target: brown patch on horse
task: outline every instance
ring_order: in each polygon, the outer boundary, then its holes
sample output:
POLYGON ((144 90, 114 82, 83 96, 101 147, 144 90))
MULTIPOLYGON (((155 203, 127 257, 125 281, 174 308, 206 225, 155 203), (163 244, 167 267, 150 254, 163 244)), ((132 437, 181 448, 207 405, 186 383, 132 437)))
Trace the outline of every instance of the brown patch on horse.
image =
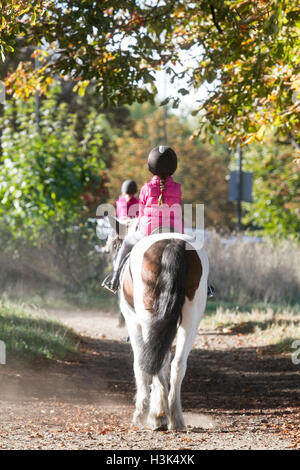
POLYGON ((169 241, 165 239, 156 242, 148 248, 144 254, 142 265, 142 279, 144 286, 144 291, 143 302, 146 310, 152 311, 153 306, 154 302, 154 292, 157 279, 161 271, 161 260, 163 252, 165 248, 169 241))
MULTIPOLYGON (((168 244, 170 239, 164 239, 154 243, 144 254, 142 265, 142 279, 144 286, 143 302, 146 310, 152 311, 155 297, 155 288, 158 277, 161 271, 161 260, 164 249, 168 244)), ((185 254, 187 266, 185 293, 189 300, 192 300, 199 285, 202 274, 202 265, 199 257, 196 251, 192 247, 192 250, 186 250, 185 254)))
POLYGON ((130 306, 131 307, 134 309, 134 305, 133 288, 133 281, 132 276, 130 271, 130 267, 127 268, 123 279, 123 290, 125 299, 130 306))

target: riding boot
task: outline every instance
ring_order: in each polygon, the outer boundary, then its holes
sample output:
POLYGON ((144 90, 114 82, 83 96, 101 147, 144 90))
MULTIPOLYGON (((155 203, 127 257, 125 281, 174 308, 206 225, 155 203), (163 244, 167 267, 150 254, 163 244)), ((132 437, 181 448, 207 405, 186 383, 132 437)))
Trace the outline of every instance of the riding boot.
POLYGON ((119 286, 119 278, 123 265, 123 263, 126 257, 130 252, 135 244, 143 237, 139 232, 135 232, 135 233, 127 236, 124 241, 119 251, 116 259, 114 265, 114 270, 111 278, 109 281, 109 275, 103 282, 101 286, 109 290, 113 293, 116 294, 118 290, 119 286))
POLYGON ((119 287, 119 274, 120 274, 119 270, 114 270, 113 273, 110 283, 110 286, 112 290, 117 291, 119 287))
POLYGON ((110 291, 115 294, 117 293, 119 286, 119 277, 120 271, 118 270, 114 270, 112 276, 110 280, 107 278, 103 281, 102 286, 110 291))

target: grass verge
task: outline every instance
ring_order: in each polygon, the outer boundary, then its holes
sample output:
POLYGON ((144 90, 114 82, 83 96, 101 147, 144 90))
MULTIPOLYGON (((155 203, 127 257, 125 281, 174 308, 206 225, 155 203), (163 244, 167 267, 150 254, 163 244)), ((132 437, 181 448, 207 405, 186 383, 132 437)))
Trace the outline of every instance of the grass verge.
POLYGON ((294 305, 290 307, 265 305, 261 306, 253 306, 248 308, 242 307, 237 307, 233 308, 230 304, 228 309, 225 305, 217 306, 212 302, 208 302, 208 308, 204 317, 201 322, 201 327, 214 330, 221 330, 229 334, 255 335, 259 343, 263 345, 276 346, 276 349, 281 352, 291 352, 292 344, 294 340, 300 340, 300 306, 294 305))
MULTIPOLYGON (((20 299, 21 305, 8 300, 3 300, 0 304, 0 340, 7 342, 7 349, 13 356, 26 357, 43 357, 60 359, 76 350, 76 335, 59 323, 48 319, 44 316, 40 317, 36 312, 40 308, 75 309, 90 309, 108 312, 115 312, 119 310, 117 297, 104 290, 97 292, 91 290, 83 289, 76 292, 50 291, 30 294, 20 299), (30 306, 24 307, 24 303, 30 306)), ((254 335, 260 344, 275 346, 278 351, 284 352, 291 351, 291 346, 294 340, 300 340, 300 305, 296 303, 288 305, 258 302, 246 303, 222 300, 217 297, 208 301, 204 317, 200 326, 214 330, 224 329, 230 334, 254 335)))
POLYGON ((43 290, 31 289, 27 289, 26 292, 16 290, 6 290, 2 297, 11 301, 16 299, 19 303, 23 303, 39 308, 66 309, 90 309, 108 312, 116 312, 119 310, 118 303, 118 297, 102 288, 98 291, 91 288, 82 288, 75 291, 60 289, 47 289, 43 290))
POLYGON ((37 311, 24 305, 2 300, 0 303, 0 340, 5 343, 7 364, 11 360, 19 359, 31 361, 35 359, 44 358, 58 360, 64 360, 68 355, 76 353, 77 348, 78 338, 74 332, 58 322, 48 318, 37 311))

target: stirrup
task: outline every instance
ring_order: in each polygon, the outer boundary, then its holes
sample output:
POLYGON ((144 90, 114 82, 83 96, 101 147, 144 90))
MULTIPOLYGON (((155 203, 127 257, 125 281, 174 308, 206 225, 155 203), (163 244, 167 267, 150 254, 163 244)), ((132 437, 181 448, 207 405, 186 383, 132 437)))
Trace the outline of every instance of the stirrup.
POLYGON ((209 285, 208 284, 207 295, 207 296, 209 299, 214 297, 215 293, 215 290, 213 286, 209 285))
POLYGON ((106 289, 112 293, 115 294, 118 292, 118 287, 117 289, 113 289, 109 286, 107 282, 108 280, 111 276, 110 274, 107 276, 106 277, 101 284, 101 288, 102 287, 106 289))

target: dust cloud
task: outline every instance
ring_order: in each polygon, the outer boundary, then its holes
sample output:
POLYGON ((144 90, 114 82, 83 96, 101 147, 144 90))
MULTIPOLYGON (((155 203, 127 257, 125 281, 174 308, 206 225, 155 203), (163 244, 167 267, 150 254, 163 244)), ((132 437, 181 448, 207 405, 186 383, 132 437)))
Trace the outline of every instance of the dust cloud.
POLYGON ((190 426, 193 428, 209 429, 213 429, 216 425, 216 424, 213 419, 205 415, 203 415, 195 413, 183 413, 186 426, 190 426))

